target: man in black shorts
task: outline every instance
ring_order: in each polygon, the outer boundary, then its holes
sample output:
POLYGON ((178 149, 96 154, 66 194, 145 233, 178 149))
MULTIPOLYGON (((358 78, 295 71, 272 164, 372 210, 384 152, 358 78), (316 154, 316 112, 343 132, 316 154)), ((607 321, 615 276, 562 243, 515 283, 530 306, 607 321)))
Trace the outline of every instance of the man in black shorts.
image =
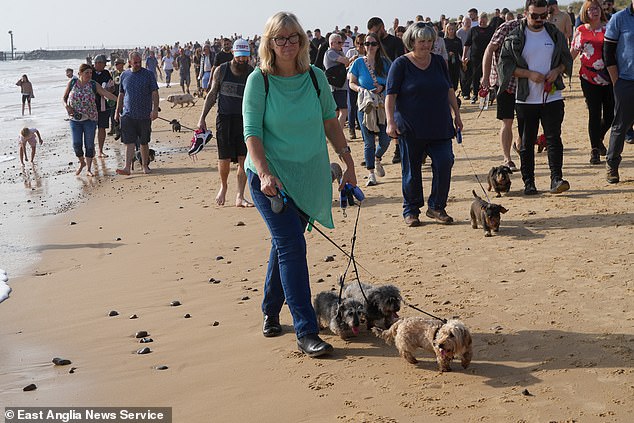
MULTIPOLYGON (((500 130, 500 141, 504 160, 503 164, 507 166, 513 171, 518 171, 517 167, 511 158, 511 148, 513 140, 513 124, 515 113, 515 94, 516 80, 514 77, 509 84, 507 89, 497 94, 496 100, 497 108, 497 119, 502 121, 502 126, 500 130)), ((520 21, 514 20, 501 24, 495 31, 492 38, 485 51, 482 63, 482 73, 481 86, 485 88, 493 87, 495 90, 499 85, 497 67, 502 44, 507 35, 519 25, 520 21)), ((523 126, 519 125, 518 129, 523 126)))
MULTIPOLYGON (((97 136, 98 142, 98 157, 107 157, 103 150, 106 136, 106 129, 109 128, 110 114, 111 116, 110 109, 115 106, 110 103, 110 108, 107 100, 95 92, 96 103, 98 114, 97 136)), ((107 59, 105 55, 98 55, 94 60, 92 79, 98 84, 108 91, 113 92, 114 90, 114 81, 109 71, 105 69, 107 59)))
POLYGON ((231 162, 238 163, 237 177, 238 189, 235 203, 237 207, 253 207, 253 204, 245 199, 244 195, 247 179, 244 169, 244 163, 247 151, 243 133, 242 102, 247 78, 254 68, 249 65, 250 49, 248 42, 242 39, 237 39, 233 45, 233 59, 216 67, 212 77, 211 89, 206 98, 203 110, 199 119, 198 128, 206 132, 207 128, 205 120, 212 107, 218 100, 218 108, 216 124, 216 133, 218 152, 218 167, 221 181, 221 185, 215 199, 216 203, 221 206, 225 204, 231 162))

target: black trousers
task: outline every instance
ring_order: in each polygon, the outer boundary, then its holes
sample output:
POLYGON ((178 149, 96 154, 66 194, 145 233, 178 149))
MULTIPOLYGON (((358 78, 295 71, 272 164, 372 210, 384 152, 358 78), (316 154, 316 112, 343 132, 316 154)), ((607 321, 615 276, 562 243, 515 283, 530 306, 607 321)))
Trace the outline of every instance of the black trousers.
MULTIPOLYGON (((460 84, 463 97, 471 97, 470 93, 471 89, 473 73, 472 62, 468 60, 466 70, 461 66, 460 75, 460 84)), ((474 95, 478 95, 475 92, 474 95)))
POLYGON ((471 57, 469 63, 473 64, 472 65, 472 85, 473 95, 477 97, 480 87, 480 82, 482 78, 482 74, 483 72, 482 67, 483 57, 471 57))
POLYGON ((613 85, 604 86, 593 84, 581 78, 581 85, 589 115, 588 120, 588 132, 592 149, 600 149, 605 147, 603 143, 605 135, 612 125, 614 117, 614 102, 613 85))
POLYGON ((521 167, 521 172, 524 183, 530 182, 534 183, 535 157, 535 150, 534 146, 537 139, 540 121, 546 138, 548 150, 548 159, 551 179, 551 183, 556 180, 562 179, 563 155, 563 146, 561 138, 561 127, 564 116, 564 100, 558 100, 553 102, 542 104, 526 104, 516 103, 516 109, 518 120, 518 125, 523 125, 520 129, 522 136, 522 144, 520 149, 521 167))
POLYGON ((615 113, 614 120, 612 124, 609 145, 606 160, 609 166, 617 169, 622 159, 621 154, 623 150, 626 133, 631 128, 634 123, 634 81, 618 79, 614 85, 615 113))

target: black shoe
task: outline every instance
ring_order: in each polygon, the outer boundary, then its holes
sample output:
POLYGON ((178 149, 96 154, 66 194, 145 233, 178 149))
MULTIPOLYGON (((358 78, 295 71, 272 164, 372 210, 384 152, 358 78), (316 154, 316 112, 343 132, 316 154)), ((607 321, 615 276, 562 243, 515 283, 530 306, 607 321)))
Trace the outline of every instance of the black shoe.
POLYGON ((471 104, 476 104, 477 100, 477 97, 475 96, 471 98, 471 104))
POLYGON ((602 144, 599 148, 599 152, 600 156, 605 156, 607 155, 607 151, 606 147, 602 144))
POLYGON ((524 195, 537 195, 538 193, 538 191, 534 183, 535 182, 526 182, 525 185, 524 191, 524 195))
POLYGON ((606 166, 606 178, 607 182, 611 184, 615 184, 619 182, 619 175, 618 168, 612 167, 608 164, 606 166))
POLYGON ((280 335, 282 332, 282 328, 279 322, 279 316, 269 316, 265 314, 264 316, 263 327, 262 332, 265 337, 274 337, 280 335))
POLYGON ((401 163, 401 160, 400 155, 394 155, 392 159, 392 164, 396 164, 401 163))
POLYGON ((563 193, 564 192, 570 189, 570 184, 565 180, 561 179, 557 179, 552 182, 551 185, 550 193, 557 194, 563 193))
POLYGON ((333 352, 333 347, 329 344, 321 339, 317 334, 310 334, 305 336, 298 339, 297 343, 299 350, 310 357, 316 357, 333 352))
POLYGON ((598 149, 592 149, 591 154, 590 160, 590 164, 596 165, 601 164, 600 155, 600 150, 598 149))

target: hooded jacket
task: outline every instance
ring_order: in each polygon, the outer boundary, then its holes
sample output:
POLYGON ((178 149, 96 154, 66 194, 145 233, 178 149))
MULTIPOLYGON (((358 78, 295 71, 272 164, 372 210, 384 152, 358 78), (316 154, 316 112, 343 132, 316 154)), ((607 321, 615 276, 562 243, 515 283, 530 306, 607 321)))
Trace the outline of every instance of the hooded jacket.
MULTIPOLYGON (((526 40, 525 30, 527 29, 527 20, 523 19, 517 28, 510 32, 504 40, 502 47, 498 64, 498 70, 500 85, 498 93, 505 91, 508 87, 510 81, 516 68, 528 69, 528 65, 522 54, 526 40)), ((544 22, 544 27, 555 44, 555 48, 551 62, 551 70, 563 64, 565 67, 564 73, 570 76, 572 72, 573 59, 568 48, 567 42, 563 33, 554 25, 548 22, 544 22)), ((525 101, 529 94, 529 89, 528 78, 517 78, 517 87, 516 91, 517 99, 521 101, 525 101)), ((554 84, 557 90, 563 90, 565 87, 561 73, 555 81, 554 84)))

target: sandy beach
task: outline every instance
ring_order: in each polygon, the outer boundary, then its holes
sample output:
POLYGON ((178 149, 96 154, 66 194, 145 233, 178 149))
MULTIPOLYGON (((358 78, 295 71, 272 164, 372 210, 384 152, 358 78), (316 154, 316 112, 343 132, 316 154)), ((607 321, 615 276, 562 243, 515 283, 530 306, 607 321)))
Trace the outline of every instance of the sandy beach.
MULTIPOLYGON (((541 195, 523 197, 520 173, 514 174, 511 193, 493 201, 508 208, 498 234, 490 238, 470 227, 469 214, 473 188, 482 195, 466 154, 483 182, 490 167, 502 163, 494 107, 479 116, 477 106, 463 103, 464 148, 454 143, 455 163, 447 211, 457 222, 445 227, 423 217, 423 227, 409 229, 403 224, 399 165, 385 165, 387 175, 376 187, 364 188, 361 140, 350 142, 357 166, 357 175, 367 198, 361 208, 356 253, 363 281, 374 284, 389 283, 399 286, 407 302, 439 316, 461 318, 470 328, 474 341, 474 359, 466 371, 455 360, 452 373, 439 373, 433 357, 420 349, 418 366, 401 359, 395 348, 367 333, 346 342, 324 330, 323 337, 335 346, 335 354, 325 359, 309 359, 298 352, 287 307, 280 316, 286 333, 274 339, 262 337, 260 302, 271 238, 257 210, 233 207, 236 192, 235 167, 231 173, 226 207, 217 206, 214 200, 218 187, 215 140, 193 162, 187 155, 191 132, 172 133, 167 122, 155 121, 152 146, 157 152, 152 175, 113 176, 124 149, 109 136, 106 141, 111 156, 102 167, 93 187, 78 206, 45 221, 36 248, 42 258, 26 276, 9 280, 14 292, 0 307, 0 406, 173 406, 174 422, 628 422, 634 414, 634 284, 634 148, 626 144, 619 185, 605 182, 605 166, 590 166, 586 110, 577 76, 571 89, 566 89, 566 115, 563 128, 565 176, 572 190, 556 197, 547 193, 549 177, 546 153, 536 154, 536 183, 541 195), (146 330, 154 342, 141 345, 134 333, 146 330), (71 359, 71 366, 54 366, 52 357, 71 359), (135 352, 146 345, 152 352, 141 356, 135 352), (36 383, 37 391, 23 392, 25 385, 36 383)), ((313 294, 334 288, 347 263, 344 256, 315 231, 306 235, 313 294)), ((345 219, 336 201, 332 201, 336 229, 326 233, 349 250, 356 212, 349 210, 345 219)), ((172 109, 163 100, 161 116, 194 128, 203 105, 172 109)), ((425 195, 429 189, 431 168, 423 167, 425 195)), ((419 312, 404 306, 402 316, 418 316, 419 312)), ((160 89, 162 99, 181 88, 160 89)), ((212 110, 206 124, 215 128, 215 114, 212 110)))

